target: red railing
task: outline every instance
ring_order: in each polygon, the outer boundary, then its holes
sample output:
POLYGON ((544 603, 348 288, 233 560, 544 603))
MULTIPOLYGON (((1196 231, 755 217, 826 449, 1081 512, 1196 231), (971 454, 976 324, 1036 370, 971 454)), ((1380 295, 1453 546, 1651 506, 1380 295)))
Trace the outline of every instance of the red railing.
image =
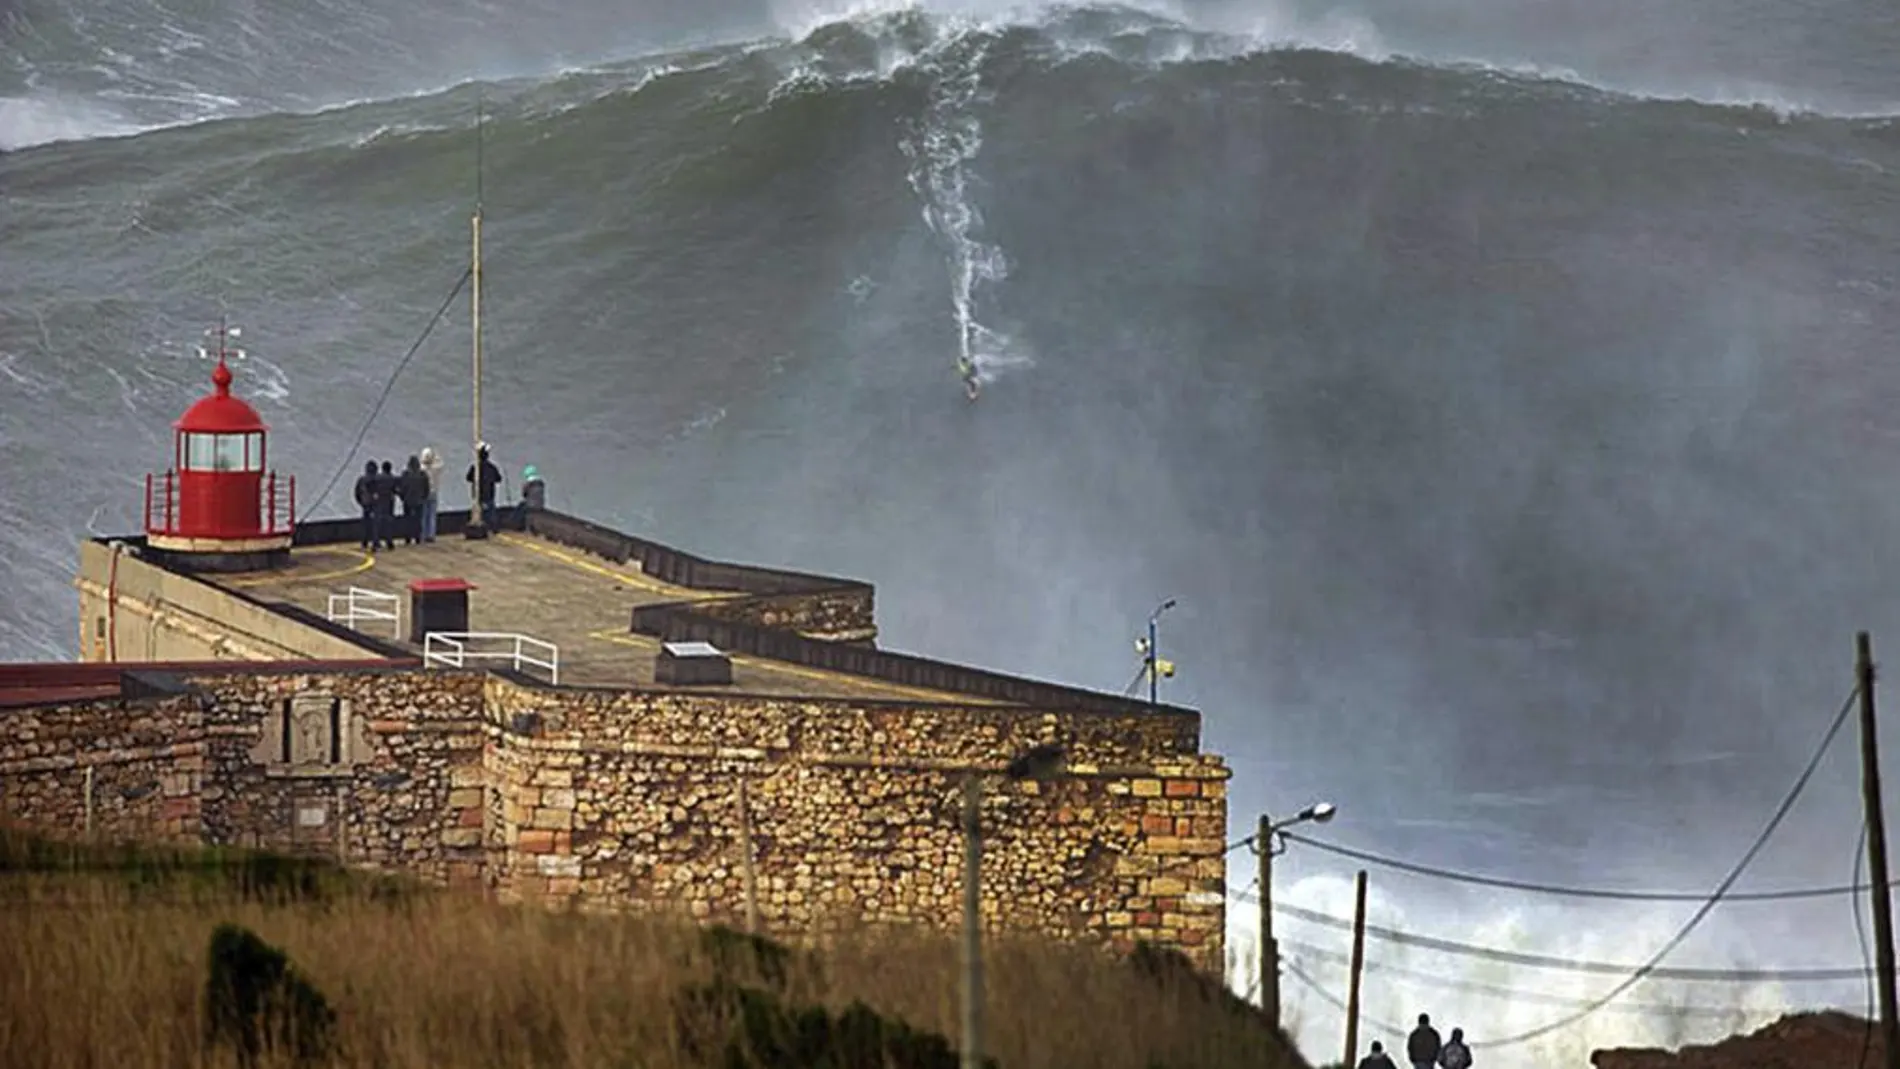
POLYGON ((274 471, 262 475, 257 485, 257 508, 254 517, 248 507, 240 507, 235 516, 224 508, 223 495, 233 492, 229 487, 210 492, 210 486, 234 479, 230 474, 196 476, 207 481, 191 517, 187 517, 181 500, 182 480, 176 471, 170 470, 158 475, 147 473, 145 485, 145 528, 148 533, 180 537, 227 538, 273 537, 293 533, 296 514, 295 477, 287 475, 280 480, 274 471), (216 500, 206 492, 219 494, 216 500))

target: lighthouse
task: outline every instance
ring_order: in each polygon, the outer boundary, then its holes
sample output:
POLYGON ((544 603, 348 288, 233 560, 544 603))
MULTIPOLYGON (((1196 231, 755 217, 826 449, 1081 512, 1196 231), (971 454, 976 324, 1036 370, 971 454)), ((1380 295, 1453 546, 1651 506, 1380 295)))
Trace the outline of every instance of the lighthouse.
POLYGON ((197 400, 174 424, 175 435, 173 465, 163 473, 146 475, 145 522, 147 546, 172 556, 178 567, 205 571, 248 571, 279 565, 288 559, 295 523, 295 477, 280 478, 266 468, 268 428, 254 408, 231 392, 234 376, 228 364, 227 328, 216 327, 218 360, 211 377, 214 392, 197 400))

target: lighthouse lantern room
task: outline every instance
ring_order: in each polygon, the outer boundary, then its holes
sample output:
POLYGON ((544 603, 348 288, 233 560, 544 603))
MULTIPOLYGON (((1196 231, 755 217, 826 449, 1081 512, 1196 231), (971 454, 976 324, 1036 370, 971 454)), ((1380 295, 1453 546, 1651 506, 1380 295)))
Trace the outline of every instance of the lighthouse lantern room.
POLYGON ((211 375, 214 392, 196 401, 176 423, 173 466, 161 475, 147 474, 145 499, 147 546, 175 555, 182 566, 219 571, 252 570, 280 563, 287 557, 294 530, 295 504, 294 478, 266 470, 268 428, 251 404, 231 394, 233 375, 226 358, 244 354, 226 348, 227 338, 238 333, 221 325, 216 329, 218 361, 211 375))

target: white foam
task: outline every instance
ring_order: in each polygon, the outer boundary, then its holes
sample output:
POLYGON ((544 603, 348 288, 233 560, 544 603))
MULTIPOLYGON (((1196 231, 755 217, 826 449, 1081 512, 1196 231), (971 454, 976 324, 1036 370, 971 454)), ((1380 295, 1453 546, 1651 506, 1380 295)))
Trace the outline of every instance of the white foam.
POLYGON ((139 132, 140 126, 95 103, 60 96, 0 97, 0 151, 10 151, 60 142, 126 135, 139 132))
MULTIPOLYGON (((1521 1069, 1557 1065, 1588 1065, 1591 1050, 1623 1046, 1674 1048, 1752 1030, 1798 1008, 1836 1003, 1858 1014, 1860 982, 1788 985, 1773 981, 1713 982, 1644 978, 1599 1011, 1541 1037, 1506 1047, 1486 1050, 1486 1042, 1528 1032, 1572 1016, 1616 988, 1624 978, 1469 958, 1368 936, 1362 985, 1358 1056, 1374 1038, 1398 1050, 1419 1012, 1428 1012, 1442 1035, 1461 1026, 1487 1069, 1521 1069)), ((1696 908, 1696 903, 1516 904, 1452 918, 1405 905, 1384 892, 1375 876, 1367 890, 1367 925, 1508 951, 1570 960, 1640 964, 1665 945, 1696 908)), ((1283 1021, 1298 1046, 1318 1065, 1341 1055, 1345 1013, 1327 997, 1344 1000, 1349 988, 1350 932, 1276 913, 1274 934, 1281 945, 1283 1021), (1299 971, 1328 992, 1324 996, 1309 988, 1299 971)), ((1716 913, 1665 966, 1770 968, 1786 963, 1789 948, 1784 938, 1751 944, 1746 929, 1716 913), (1712 961, 1688 948, 1718 943, 1732 953, 1737 946, 1751 952, 1746 960, 1712 961)), ((1229 900, 1229 984, 1236 991, 1257 998, 1258 905, 1246 894, 1229 900)), ((1275 890, 1280 901, 1337 918, 1351 918, 1354 898, 1351 879, 1329 874, 1286 882, 1275 890)))
POLYGON ((955 26, 916 61, 931 73, 927 107, 899 143, 911 163, 908 179, 921 202, 923 221, 945 242, 950 271, 950 301, 958 332, 957 367, 975 367, 979 382, 992 383, 1001 371, 1029 366, 1034 361, 1004 333, 982 321, 978 312, 986 291, 1008 277, 1009 261, 1002 247, 981 238, 982 216, 971 194, 971 167, 984 142, 977 110, 990 97, 981 80, 989 42, 955 26))

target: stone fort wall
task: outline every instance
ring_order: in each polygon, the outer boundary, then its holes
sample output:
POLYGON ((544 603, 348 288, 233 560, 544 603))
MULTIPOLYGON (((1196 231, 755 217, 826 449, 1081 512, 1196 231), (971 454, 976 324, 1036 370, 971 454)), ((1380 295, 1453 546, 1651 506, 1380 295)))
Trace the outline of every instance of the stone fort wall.
POLYGON ((480 888, 504 900, 574 900, 586 906, 681 911, 699 919, 741 923, 745 917, 744 840, 749 829, 756 869, 756 910, 767 931, 793 938, 853 920, 959 926, 961 882, 960 779, 985 773, 983 909, 988 925, 1125 946, 1140 938, 1180 947, 1211 972, 1223 969, 1226 767, 1198 750, 1198 718, 1186 715, 1088 711, 549 688, 494 675, 395 666, 328 671, 235 663, 230 670, 130 673, 127 696, 0 710, 0 815, 13 822, 116 836, 153 836, 331 854, 352 864, 412 872, 436 882, 480 888), (1009 783, 1000 771, 1011 755, 1047 740, 1063 743, 1071 757, 1067 775, 1049 784, 1009 783))

